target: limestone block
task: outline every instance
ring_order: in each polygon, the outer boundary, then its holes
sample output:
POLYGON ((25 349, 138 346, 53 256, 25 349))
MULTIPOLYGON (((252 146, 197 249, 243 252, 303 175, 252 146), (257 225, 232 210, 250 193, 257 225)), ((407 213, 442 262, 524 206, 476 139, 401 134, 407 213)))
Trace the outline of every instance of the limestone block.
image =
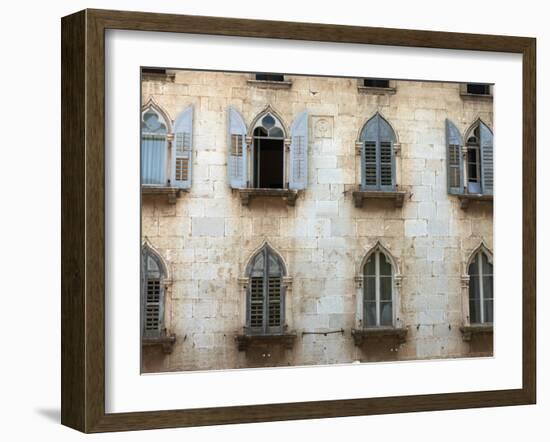
POLYGON ((224 236, 224 218, 218 217, 197 217, 195 216, 191 218, 192 220, 192 236, 224 236))

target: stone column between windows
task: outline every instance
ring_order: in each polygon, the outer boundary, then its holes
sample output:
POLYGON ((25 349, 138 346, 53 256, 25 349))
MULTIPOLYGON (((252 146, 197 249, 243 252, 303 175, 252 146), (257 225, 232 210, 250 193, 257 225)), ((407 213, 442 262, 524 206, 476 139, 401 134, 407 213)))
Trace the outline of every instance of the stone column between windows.
POLYGON ((462 146, 461 151, 462 156, 463 172, 463 187, 464 193, 468 193, 468 167, 467 156, 468 150, 467 146, 462 146))
POLYGON ((463 322, 465 326, 470 326, 471 322, 470 323, 469 308, 469 292, 470 276, 467 274, 463 274, 461 277, 461 286, 462 304, 461 302, 462 308, 462 312, 463 322))
MULTIPOLYGON (((245 139, 247 160, 246 171, 245 170, 246 176, 246 187, 248 188, 253 187, 254 183, 253 182, 254 164, 255 158, 253 158, 253 136, 246 136, 245 139)), ((243 155, 245 154, 243 151, 243 155)))
MULTIPOLYGON (((291 138, 284 138, 283 163, 283 188, 289 188, 289 179, 290 175, 289 173, 290 161, 291 161, 289 153, 290 153, 291 138)), ((306 156, 307 154, 307 148, 306 150, 306 156)))

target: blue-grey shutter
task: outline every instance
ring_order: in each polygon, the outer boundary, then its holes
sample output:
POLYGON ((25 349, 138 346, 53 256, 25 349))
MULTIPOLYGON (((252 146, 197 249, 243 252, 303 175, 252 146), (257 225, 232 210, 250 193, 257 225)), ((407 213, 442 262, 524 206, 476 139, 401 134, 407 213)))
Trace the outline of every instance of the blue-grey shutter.
POLYGON ((447 174, 448 192, 451 194, 462 194, 464 186, 463 171, 462 147, 463 143, 462 137, 457 127, 448 119, 446 119, 446 139, 447 161, 447 174))
POLYGON ((362 172, 361 175, 362 179, 361 186, 363 190, 380 190, 389 191, 394 190, 396 186, 395 165, 395 158, 393 145, 396 139, 395 134, 389 123, 378 114, 377 114, 366 123, 362 131, 360 140, 363 144, 361 155, 362 172))
POLYGON ((493 166, 493 155, 494 151, 493 144, 493 135, 491 131, 484 123, 480 121, 480 142, 481 168, 482 190, 482 194, 493 194, 494 167, 493 166))
POLYGON ((227 164, 229 185, 233 188, 247 188, 247 153, 246 138, 247 130, 245 122, 239 112, 233 108, 228 108, 228 159, 227 164))
POLYGON ((290 160, 289 187, 288 188, 298 190, 307 188, 308 176, 308 114, 306 110, 297 116, 292 126, 291 131, 290 160))
POLYGON ((187 189, 191 187, 192 177, 193 147, 193 106, 191 105, 181 112, 177 118, 174 125, 174 136, 172 152, 172 172, 173 186, 187 189))

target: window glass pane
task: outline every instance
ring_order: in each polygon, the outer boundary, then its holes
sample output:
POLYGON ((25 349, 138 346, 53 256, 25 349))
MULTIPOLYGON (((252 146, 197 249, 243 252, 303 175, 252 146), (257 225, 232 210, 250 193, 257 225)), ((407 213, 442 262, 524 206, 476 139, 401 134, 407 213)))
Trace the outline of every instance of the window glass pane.
POLYGON ((484 302, 484 311, 485 319, 484 317, 485 322, 493 323, 493 301, 491 300, 487 300, 485 301, 484 302))
POLYGON ((471 275, 469 285, 469 297, 470 323, 481 323, 480 310, 480 296, 479 277, 475 275, 471 275))
POLYGON ((268 114, 269 115, 264 116, 262 120, 262 126, 267 129, 269 129, 275 126, 275 120, 272 116, 268 114))
POLYGON ((493 274, 493 265, 489 262, 488 257, 485 253, 481 253, 482 257, 482 262, 483 272, 484 276, 488 276, 493 274))
POLYGON ((275 127, 269 130, 269 137, 278 138, 284 138, 284 134, 281 128, 275 127))
POLYGON ((380 275, 392 275, 392 268, 391 263, 384 253, 380 253, 380 264, 379 262, 380 268, 380 275))
POLYGON ((393 320, 392 303, 391 301, 389 302, 381 302, 380 305, 380 325, 383 326, 392 326, 393 324, 393 320))
POLYGON ((269 254, 269 275, 281 275, 282 271, 279 262, 277 258, 271 254, 269 254))
POLYGON ((483 279, 483 287, 484 299, 493 299, 493 277, 491 276, 484 276, 483 279))
POLYGON ((365 291, 365 299, 369 301, 373 301, 376 299, 375 284, 376 278, 373 276, 366 276, 365 279, 364 289, 365 291))
POLYGON ((380 279, 380 299, 384 301, 391 301, 392 299, 392 278, 387 276, 381 276, 380 279))
MULTIPOLYGON (((469 266, 468 275, 469 273, 470 277, 473 275, 477 275, 479 273, 478 270, 478 265, 477 263, 478 257, 476 254, 476 256, 472 261, 469 266)), ((472 278, 470 278, 470 282, 471 280, 472 278)))
POLYGON ((369 257, 365 265, 364 272, 365 275, 370 276, 374 276, 375 274, 375 253, 374 253, 369 256, 369 257))
POLYGON ((268 135, 268 134, 267 130, 262 127, 258 127, 254 129, 254 136, 263 136, 267 137, 268 135))
POLYGON ((368 78, 364 79, 364 87, 368 87, 389 88, 389 80, 379 79, 371 79, 368 78))
POLYGON ((264 260, 264 253, 263 251, 257 255, 254 260, 254 262, 251 268, 251 275, 249 276, 263 276, 264 272, 265 265, 264 260))
POLYGON ((376 320, 376 303, 374 302, 366 302, 365 305, 365 325, 368 327, 374 327, 377 325, 376 320))

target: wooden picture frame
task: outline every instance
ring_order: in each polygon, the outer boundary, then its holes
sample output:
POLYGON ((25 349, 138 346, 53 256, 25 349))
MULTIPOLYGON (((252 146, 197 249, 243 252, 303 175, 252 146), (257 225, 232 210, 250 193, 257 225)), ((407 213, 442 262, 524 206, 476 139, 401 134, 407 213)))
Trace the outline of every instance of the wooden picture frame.
POLYGON ((301 419, 531 404, 536 401, 536 50, 536 40, 532 38, 317 24, 100 10, 84 10, 62 19, 62 338, 62 424, 84 432, 98 432, 301 419), (107 29, 154 31, 281 39, 500 52, 521 54, 523 58, 523 260, 522 387, 518 389, 323 401, 123 413, 105 413, 105 145, 105 33, 107 29))

